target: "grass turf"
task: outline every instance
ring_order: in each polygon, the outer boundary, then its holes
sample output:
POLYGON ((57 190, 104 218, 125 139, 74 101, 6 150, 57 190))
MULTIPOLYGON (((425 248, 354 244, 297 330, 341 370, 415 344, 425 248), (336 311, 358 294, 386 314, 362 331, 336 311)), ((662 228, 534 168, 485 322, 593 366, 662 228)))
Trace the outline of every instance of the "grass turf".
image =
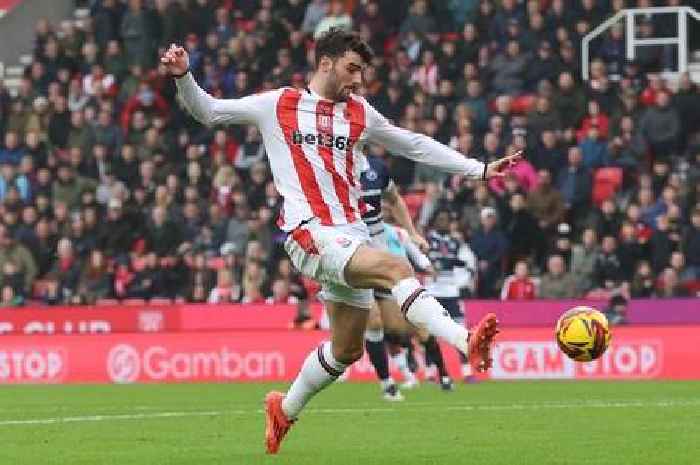
POLYGON ((295 465, 482 464, 494 465, 639 464, 700 464, 700 382, 513 382, 458 386, 455 392, 446 394, 430 384, 406 393, 407 400, 400 404, 382 402, 376 384, 347 384, 334 386, 314 399, 283 445, 280 455, 273 457, 264 456, 262 398, 267 390, 280 386, 256 384, 216 385, 51 386, 0 387, 0 464, 140 465, 166 464, 170 465, 259 464, 295 465))

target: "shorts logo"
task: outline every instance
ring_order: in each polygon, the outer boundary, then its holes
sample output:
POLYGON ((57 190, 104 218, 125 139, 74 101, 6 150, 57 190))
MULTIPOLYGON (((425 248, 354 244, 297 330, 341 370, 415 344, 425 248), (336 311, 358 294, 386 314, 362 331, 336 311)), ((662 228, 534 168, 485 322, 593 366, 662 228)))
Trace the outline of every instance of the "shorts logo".
POLYGON ((373 181, 377 180, 378 176, 377 172, 375 170, 371 170, 371 169, 368 171, 366 176, 368 181, 373 181))
POLYGON ((342 248, 346 248, 350 246, 352 241, 345 237, 338 237, 337 239, 336 237, 336 241, 342 248))

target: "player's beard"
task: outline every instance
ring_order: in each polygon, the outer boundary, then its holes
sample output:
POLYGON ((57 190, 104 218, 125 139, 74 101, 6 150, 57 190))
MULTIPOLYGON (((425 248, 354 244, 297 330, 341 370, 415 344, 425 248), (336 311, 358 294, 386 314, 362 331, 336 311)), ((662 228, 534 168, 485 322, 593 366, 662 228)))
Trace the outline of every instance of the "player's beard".
POLYGON ((339 81, 338 75, 335 70, 335 67, 329 73, 326 87, 327 91, 327 95, 332 95, 334 101, 345 101, 354 90, 353 86, 343 86, 339 81))

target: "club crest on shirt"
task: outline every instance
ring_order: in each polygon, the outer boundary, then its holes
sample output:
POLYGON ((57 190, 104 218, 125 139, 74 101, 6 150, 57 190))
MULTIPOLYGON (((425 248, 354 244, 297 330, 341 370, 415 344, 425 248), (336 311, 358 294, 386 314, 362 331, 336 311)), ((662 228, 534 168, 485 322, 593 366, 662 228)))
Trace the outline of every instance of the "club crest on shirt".
POLYGON ((371 169, 367 171, 366 176, 367 180, 370 181, 376 181, 378 177, 378 175, 376 171, 372 169, 371 169))
POLYGON ((327 115, 319 115, 318 120, 319 130, 326 131, 330 131, 331 125, 331 116, 327 115))

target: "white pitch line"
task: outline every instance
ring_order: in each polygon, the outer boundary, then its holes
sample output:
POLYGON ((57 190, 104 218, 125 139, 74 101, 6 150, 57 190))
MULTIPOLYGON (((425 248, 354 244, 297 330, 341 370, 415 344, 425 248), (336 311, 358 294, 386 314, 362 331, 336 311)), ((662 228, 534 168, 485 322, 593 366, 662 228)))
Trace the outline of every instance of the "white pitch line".
POLYGON ((96 415, 68 417, 62 417, 38 419, 16 420, 6 420, 0 421, 0 426, 25 425, 48 424, 85 422, 94 422, 118 420, 127 420, 150 419, 198 416, 217 416, 225 414, 235 413, 236 412, 213 411, 203 411, 199 412, 162 412, 135 414, 96 415))
MULTIPOLYGON (((620 401, 608 402, 598 401, 567 403, 532 403, 491 405, 467 404, 446 406, 415 403, 414 405, 406 404, 392 408, 388 407, 378 408, 310 408, 304 414, 336 414, 399 413, 403 411, 429 408, 434 411, 507 411, 530 410, 559 409, 616 408, 644 408, 653 407, 666 408, 700 406, 700 399, 696 400, 664 400, 651 402, 637 401, 620 401)), ((96 415, 34 419, 6 420, 0 420, 0 426, 43 425, 88 422, 101 422, 125 420, 136 420, 189 417, 262 414, 262 409, 245 410, 191 411, 158 412, 130 414, 96 415)))

